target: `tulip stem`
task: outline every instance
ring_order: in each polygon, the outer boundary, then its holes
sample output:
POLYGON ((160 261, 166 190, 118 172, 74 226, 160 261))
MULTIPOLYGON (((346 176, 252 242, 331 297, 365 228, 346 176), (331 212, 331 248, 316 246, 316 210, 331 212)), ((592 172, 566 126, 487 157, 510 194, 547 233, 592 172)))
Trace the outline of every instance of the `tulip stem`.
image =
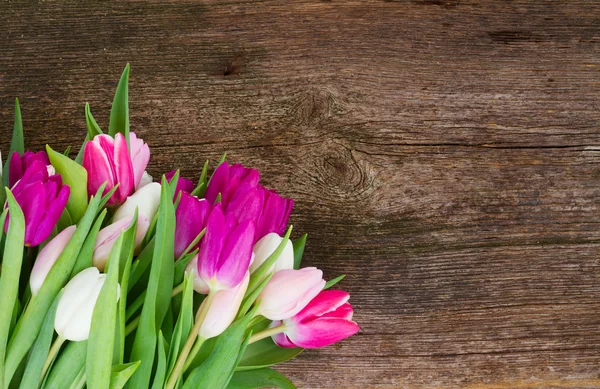
POLYGON ((174 288, 173 288, 171 297, 174 297, 183 291, 184 284, 182 281, 182 283, 178 285, 174 288))
POLYGON ((42 382, 46 374, 46 373, 52 362, 58 353, 60 349, 66 340, 66 339, 59 335, 54 342, 52 346, 49 351, 48 355, 44 363, 40 379, 40 383, 42 382))
POLYGON ((140 316, 138 316, 134 319, 128 324, 127 325, 125 329, 125 336, 127 336, 136 329, 140 321, 140 316))
POLYGON ((186 361, 183 369, 182 372, 185 373, 188 369, 204 343, 207 340, 204 338, 199 336, 196 341, 186 361))
POLYGON ((248 344, 251 344, 263 339, 283 332, 287 329, 285 324, 281 324, 281 325, 275 327, 269 328, 265 330, 252 335, 250 339, 248 344))
POLYGON ((184 366, 196 339, 199 335, 200 329, 216 293, 217 292, 211 290, 201 305, 197 313, 195 323, 181 351, 171 374, 164 389, 173 389, 175 386, 179 377, 183 372, 184 366))

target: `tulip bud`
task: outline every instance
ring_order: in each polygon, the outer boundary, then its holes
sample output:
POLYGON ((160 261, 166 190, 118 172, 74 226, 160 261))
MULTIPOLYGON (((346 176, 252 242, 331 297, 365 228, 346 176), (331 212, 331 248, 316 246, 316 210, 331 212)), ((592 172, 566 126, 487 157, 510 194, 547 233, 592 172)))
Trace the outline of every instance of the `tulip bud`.
POLYGON ((114 138, 105 134, 98 135, 91 141, 87 142, 84 150, 83 165, 88 174, 88 194, 94 195, 103 183, 107 183, 104 194, 114 188, 118 182, 119 186, 106 204, 113 206, 123 203, 126 199, 140 184, 144 172, 149 159, 150 153, 147 145, 132 132, 130 136, 130 149, 128 149, 126 140, 121 133, 117 133, 114 138))
POLYGON ((30 275, 30 288, 33 296, 37 295, 47 275, 52 267, 75 232, 77 226, 73 225, 66 228, 49 242, 47 244, 38 254, 30 275))
MULTIPOLYGON (((132 217, 126 217, 119 220, 99 231, 97 236, 92 260, 93 266, 97 268, 103 272, 110 254, 111 250, 122 231, 128 228, 132 221, 132 217)), ((138 250, 148 230, 150 222, 143 216, 139 214, 137 224, 135 249, 138 250)))
MULTIPOLYGON (((253 247, 254 259, 250 266, 250 273, 254 272, 271 254, 273 254, 283 239, 282 237, 275 233, 269 233, 258 241, 253 247)), ((275 272, 286 269, 293 269, 294 265, 294 255, 293 246, 290 240, 288 240, 283 251, 277 259, 275 263, 271 268, 269 272, 275 272)))
MULTIPOLYGON (((106 274, 101 274, 95 267, 91 267, 84 270, 79 273, 68 282, 64 289, 58 304, 54 324, 56 332, 62 337, 68 340, 75 341, 79 341, 88 340, 94 307, 106 278, 106 274)), ((117 302, 119 297, 119 285, 117 285, 117 302)))
POLYGON ((249 267, 252 254, 252 246, 254 234, 254 223, 250 220, 237 224, 232 215, 223 213, 220 204, 217 204, 208 217, 206 232, 202 239, 198 256, 198 274, 209 286, 211 290, 230 289, 238 285, 243 279, 249 267))
POLYGON ((158 209, 160 203, 161 187, 159 183, 151 183, 142 187, 133 194, 118 208, 113 217, 113 223, 127 217, 133 217, 135 213, 136 207, 138 210, 138 215, 143 217, 150 221, 153 219, 158 209))
MULTIPOLYGON (((185 250, 194 240, 206 226, 207 219, 211 211, 211 206, 206 200, 195 197, 185 192, 182 192, 180 201, 176 211, 176 216, 175 239, 174 244, 175 258, 179 258, 185 250)), ((196 248, 195 246, 192 250, 196 248)))
MULTIPOLYGON (((19 152, 15 151, 10 158, 9 175, 9 187, 12 188, 23 176, 28 167, 35 161, 39 161, 47 166, 51 166, 47 153, 44 151, 35 152, 25 151, 22 156, 19 152)), ((56 174, 49 171, 48 174, 51 175, 56 174)))
POLYGON ((209 308, 206 316, 202 324, 199 332, 199 336, 205 339, 213 338, 223 333, 236 317, 249 283, 249 273, 246 273, 245 277, 237 286, 232 289, 217 291, 209 308))
POLYGON ((139 190, 141 188, 153 182, 153 177, 146 172, 148 171, 144 171, 141 179, 137 189, 139 190))
POLYGON ((261 293, 257 299, 261 301, 257 313, 271 320, 282 320, 287 319, 295 315, 305 307, 325 286, 325 282, 322 277, 322 271, 313 267, 308 267, 297 270, 281 270, 273 276, 261 293))
POLYGON ((245 183, 248 188, 255 188, 260 178, 259 172, 254 169, 247 168, 240 164, 229 165, 226 161, 219 165, 213 174, 207 187, 205 197, 210 204, 214 204, 219 194, 221 195, 221 202, 226 204, 230 201, 230 197, 237 191, 239 186, 245 183))
MULTIPOLYGON (((49 175, 47 165, 36 158, 26 169, 24 174, 12 188, 12 192, 23 211, 25 219, 25 245, 29 247, 37 246, 49 237, 64 210, 70 194, 70 189, 67 185, 63 185, 61 175, 49 175)), ((7 232, 9 223, 10 213, 6 220, 5 229, 7 232)))
MULTIPOLYGON (((353 311, 352 306, 348 304, 349 294, 339 290, 324 290, 319 293, 304 309, 294 316, 283 321, 285 328, 284 332, 273 336, 273 340, 281 347, 291 347, 318 348, 327 346, 340 341, 357 333, 360 329, 358 325, 352 321, 353 311)), ((281 322, 274 322, 272 326, 278 326, 281 322)))

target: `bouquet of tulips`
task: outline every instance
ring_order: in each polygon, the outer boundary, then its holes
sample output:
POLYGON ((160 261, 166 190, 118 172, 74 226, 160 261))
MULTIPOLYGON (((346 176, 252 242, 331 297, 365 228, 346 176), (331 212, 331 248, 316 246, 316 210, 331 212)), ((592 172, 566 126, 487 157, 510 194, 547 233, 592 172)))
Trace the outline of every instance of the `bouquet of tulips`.
POLYGON ((321 271, 313 267, 300 268, 306 235, 290 241, 292 227, 287 225, 294 202, 260 185, 258 171, 221 160, 209 179, 207 160, 197 184, 173 171, 156 181, 145 171, 151 155, 149 146, 129 128, 128 106, 128 64, 118 84, 106 134, 100 128, 86 104, 87 137, 75 159, 46 145, 46 151, 25 151, 20 110, 17 99, 10 155, 2 170, 1 202, 6 204, 0 217, 0 322, 0 389, 65 388, 113 389, 122 388, 294 388, 292 382, 269 366, 291 359, 307 348, 321 348, 355 334, 360 328, 352 319, 353 312, 347 292, 329 289, 344 276, 326 282, 321 271))

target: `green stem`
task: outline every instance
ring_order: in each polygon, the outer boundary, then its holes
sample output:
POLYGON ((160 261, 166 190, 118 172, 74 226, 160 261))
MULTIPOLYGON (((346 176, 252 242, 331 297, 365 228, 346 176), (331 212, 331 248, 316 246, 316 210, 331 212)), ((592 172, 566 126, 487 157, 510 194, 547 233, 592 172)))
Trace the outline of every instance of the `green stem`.
POLYGON ((40 379, 40 383, 42 382, 46 374, 48 369, 64 343, 66 339, 59 335, 54 342, 52 346, 49 351, 48 355, 44 363, 40 379))
POLYGON ((211 290, 197 312, 195 324, 188 337, 177 360, 173 370, 164 389, 173 389, 175 386, 180 375, 194 343, 199 334, 203 322, 216 293, 211 290))
POLYGON ((206 339, 202 337, 198 337, 186 361, 183 369, 182 372, 185 373, 188 369, 192 363, 202 346, 206 340, 206 339))
POLYGON ((125 329, 125 336, 127 336, 136 329, 140 321, 140 316, 138 316, 134 319, 128 324, 127 325, 125 329))
POLYGON ((263 339, 277 334, 285 331, 286 329, 285 323, 275 327, 269 328, 265 330, 252 335, 250 339, 248 344, 251 344, 263 339))
POLYGON ((182 281, 182 283, 178 285, 174 288, 173 288, 171 297, 174 297, 183 291, 184 284, 182 281))

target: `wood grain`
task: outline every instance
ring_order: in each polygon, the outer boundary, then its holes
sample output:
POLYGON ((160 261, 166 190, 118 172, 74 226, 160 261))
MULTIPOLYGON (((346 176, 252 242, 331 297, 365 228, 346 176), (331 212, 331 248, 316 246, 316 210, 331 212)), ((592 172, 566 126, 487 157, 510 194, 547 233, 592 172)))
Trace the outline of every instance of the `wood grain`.
POLYGON ((133 64, 130 91, 132 127, 152 145, 151 173, 157 175, 172 168, 177 160, 186 176, 197 177, 205 157, 215 162, 225 150, 231 159, 260 168, 264 183, 297 200, 292 224, 310 235, 305 264, 322 267, 328 277, 349 274, 342 287, 350 291, 362 332, 337 346, 308 352, 279 368, 304 388, 600 388, 600 163, 600 3, 593 1, 310 1, 208 0, 204 1, 140 1, 80 4, 57 1, 6 1, 0 4, 0 122, 3 152, 7 152, 12 122, 12 98, 21 97, 28 147, 37 149, 49 142, 59 149, 80 144, 84 129, 83 103, 88 101, 101 125, 106 127, 112 94, 124 63, 133 64))

